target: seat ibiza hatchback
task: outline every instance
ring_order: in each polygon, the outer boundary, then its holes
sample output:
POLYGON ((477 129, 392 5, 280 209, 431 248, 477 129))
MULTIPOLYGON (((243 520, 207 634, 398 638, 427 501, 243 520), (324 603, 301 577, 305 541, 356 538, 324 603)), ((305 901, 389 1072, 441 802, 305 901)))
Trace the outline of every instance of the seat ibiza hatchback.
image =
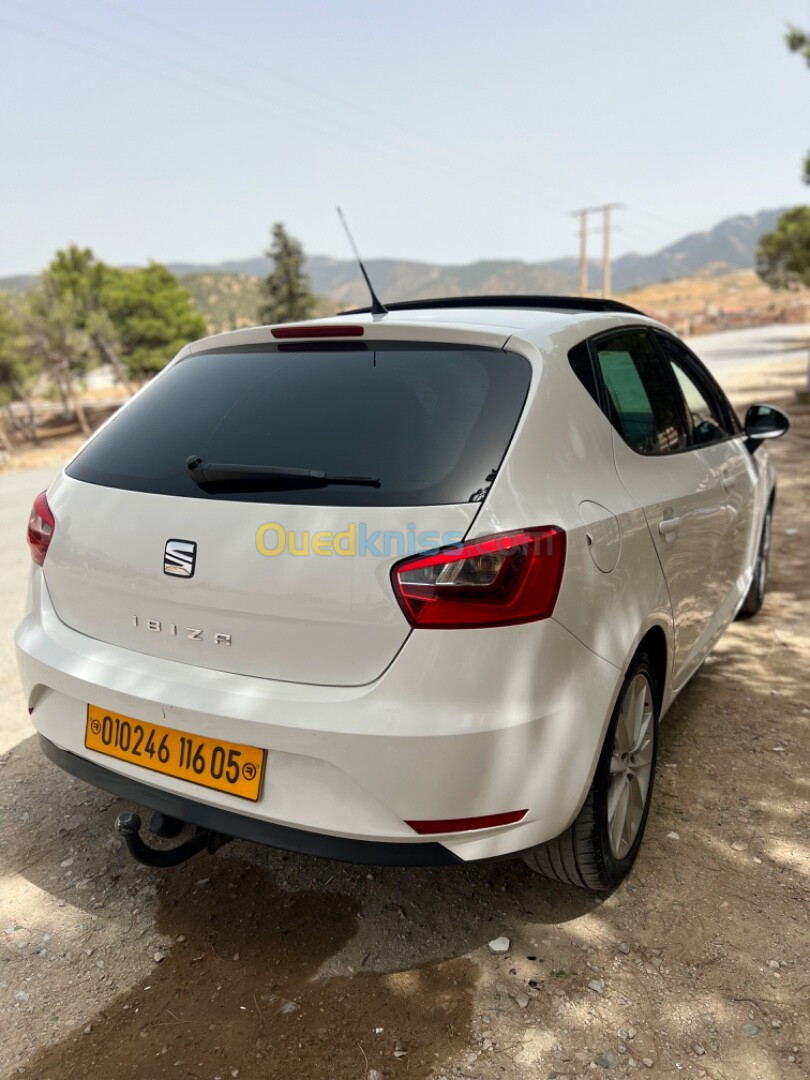
POLYGON ((25 694, 45 755, 76 777, 154 811, 151 830, 178 843, 143 840, 136 814, 122 815, 117 823, 135 857, 164 866, 234 836, 304 853, 378 864, 442 864, 520 854, 544 876, 597 890, 614 886, 629 870, 641 841, 652 795, 658 722, 735 615, 759 609, 766 582, 775 475, 758 443, 787 429, 787 419, 771 407, 754 406, 744 427, 705 367, 667 328, 619 303, 568 298, 481 298, 394 304, 384 315, 360 311, 325 321, 235 331, 192 343, 88 441, 34 505, 27 534, 34 562, 28 609, 15 637, 25 694))

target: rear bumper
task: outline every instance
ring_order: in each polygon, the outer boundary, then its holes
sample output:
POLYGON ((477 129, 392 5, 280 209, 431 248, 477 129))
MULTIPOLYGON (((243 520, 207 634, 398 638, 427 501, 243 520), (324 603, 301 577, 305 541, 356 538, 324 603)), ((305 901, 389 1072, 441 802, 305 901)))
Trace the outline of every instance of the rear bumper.
POLYGON ((329 839, 331 856, 363 860, 364 846, 342 857, 334 853, 345 843, 433 849, 431 855, 402 851, 391 863, 434 862, 436 847, 465 862, 519 852, 560 834, 576 815, 588 790, 621 677, 619 670, 589 650, 553 619, 534 624, 477 631, 415 631, 386 672, 369 685, 350 687, 316 686, 230 674, 137 653, 90 638, 62 624, 52 606, 40 569, 33 570, 28 611, 16 633, 18 663, 34 726, 55 751, 95 768, 99 786, 111 791, 110 783, 133 785, 145 793, 132 799, 203 826, 211 813, 227 813, 230 824, 209 825, 218 832, 315 853, 329 839), (182 731, 268 749, 267 776, 260 801, 252 803, 104 756, 83 746, 87 704, 182 731), (421 837, 405 822, 448 820, 504 813, 528 809, 520 823, 462 833, 421 837))
POLYGON ((356 840, 314 833, 264 821, 188 799, 132 779, 60 748, 40 735, 39 742, 42 752, 55 764, 73 776, 120 798, 180 820, 227 836, 263 844, 283 850, 360 864, 380 866, 422 866, 455 865, 462 861, 438 843, 402 844, 356 840))

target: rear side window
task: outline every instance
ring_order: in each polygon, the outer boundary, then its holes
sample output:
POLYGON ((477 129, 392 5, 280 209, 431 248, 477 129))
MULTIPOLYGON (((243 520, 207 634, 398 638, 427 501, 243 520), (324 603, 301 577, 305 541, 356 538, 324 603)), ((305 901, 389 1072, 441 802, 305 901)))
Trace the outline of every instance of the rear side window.
POLYGON ((639 454, 657 454, 678 450, 687 446, 687 434, 677 387, 666 365, 658 354, 646 331, 621 331, 601 337, 592 342, 606 392, 610 421, 627 444, 639 454))
POLYGON ((582 341, 568 352, 569 363, 574 373, 595 402, 601 406, 594 369, 587 341, 582 341))
POLYGON ((75 479, 112 487, 169 495, 250 502, 319 505, 421 505, 464 502, 482 498, 507 449, 527 395, 532 365, 519 355, 496 349, 374 342, 374 346, 353 344, 336 346, 274 345, 216 350, 186 358, 163 373, 109 423, 66 470, 75 479), (189 475, 184 462, 193 454, 210 463, 312 469, 334 475, 379 477, 380 488, 341 485, 318 488, 261 490, 202 490, 189 475))

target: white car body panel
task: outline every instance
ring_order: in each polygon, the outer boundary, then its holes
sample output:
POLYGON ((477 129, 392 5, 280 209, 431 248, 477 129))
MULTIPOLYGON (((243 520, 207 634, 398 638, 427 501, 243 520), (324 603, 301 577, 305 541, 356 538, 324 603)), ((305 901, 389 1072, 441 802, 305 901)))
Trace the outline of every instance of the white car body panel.
POLYGON ((643 457, 636 453, 614 431, 613 444, 618 475, 638 504, 643 507, 669 590, 675 626, 673 664, 673 679, 676 687, 682 683, 684 673, 704 651, 717 632, 719 602, 718 569, 725 557, 727 514, 719 477, 701 449, 679 454, 643 457), (674 530, 662 536, 658 526, 663 522, 674 530))
MULTIPOLYGON (((16 635, 20 672, 35 726, 48 743, 118 775, 207 806, 317 834, 396 844, 439 843, 464 861, 521 851, 559 835, 575 819, 588 791, 624 672, 645 635, 654 629, 666 646, 662 712, 735 614, 750 584, 762 520, 775 480, 763 449, 753 458, 738 439, 664 458, 641 457, 624 444, 568 366, 567 351, 586 337, 611 328, 659 325, 634 314, 464 309, 347 316, 341 322, 363 324, 365 340, 448 342, 510 349, 526 357, 534 369, 528 397, 506 456, 484 502, 415 507, 282 505, 185 499, 101 487, 61 475, 47 494, 58 525, 43 568, 33 567, 28 609, 16 635), (553 617, 527 624, 470 630, 411 630, 392 592, 389 573, 400 553, 378 557, 261 556, 254 541, 258 525, 273 520, 292 530, 341 530, 353 519, 376 529, 458 531, 473 539, 508 530, 555 524, 566 531, 566 565, 553 617), (104 756, 83 746, 87 704, 187 732, 268 749, 268 773, 261 800, 254 804, 104 756), (526 808, 521 823, 473 832, 420 837, 405 822, 475 817, 526 808), (163 546, 170 536, 198 541, 198 568, 194 580, 174 580, 162 573, 163 546), (230 646, 182 636, 187 626, 233 635, 230 646), (664 538, 656 528, 668 506, 682 519, 678 531, 664 538)), ((269 327, 219 334, 187 346, 173 362, 194 363, 195 354, 217 347, 272 342, 269 327)))
MULTIPOLYGON (((655 624, 670 636, 673 620, 668 593, 641 507, 624 488, 614 467, 610 424, 569 369, 566 353, 582 336, 575 326, 565 332, 539 338, 538 346, 513 336, 508 346, 531 359, 541 377, 535 378, 519 427, 501 471, 469 534, 471 538, 516 528, 526 524, 562 524, 567 532, 566 572, 553 616, 585 645, 617 667, 624 667, 644 633, 655 624), (587 510, 588 522, 583 519, 582 502, 603 507, 602 520, 609 522, 608 535, 613 534, 613 522, 619 534, 619 557, 609 575, 600 570, 591 553, 593 508, 587 510), (593 426, 590 441, 584 441, 581 429, 570 422, 573 415, 593 426), (560 462, 564 462, 572 481, 559 484, 560 462), (612 619, 604 618, 605 610, 612 610, 612 619), (621 595, 621 607, 612 601, 621 595)), ((595 333, 615 325, 616 316, 599 316, 589 328, 595 333)))
MULTIPOLYGON (((610 712, 620 672, 588 650, 552 619, 524 626, 442 633, 417 630, 383 677, 364 687, 322 687, 229 674, 149 656, 87 638, 59 621, 48 596, 41 569, 34 570, 31 605, 16 635, 20 668, 39 733, 59 747, 121 773, 188 797, 189 783, 152 773, 83 748, 87 703, 179 730, 269 748, 268 771, 262 800, 254 805, 224 793, 194 787, 194 800, 299 828, 368 840, 420 842, 404 820, 456 819, 460 805, 472 816, 529 807, 527 819, 509 829, 507 841, 475 835, 478 842, 506 851, 530 846, 562 831, 576 814, 595 765, 604 714, 610 712), (591 696, 585 700, 568 674, 575 665, 591 696), (502 661, 504 647, 514 660, 507 668, 502 661)), ((471 838, 441 837, 447 845, 471 838)))
MULTIPOLYGON (((405 554, 402 544, 389 543, 389 556, 293 555, 288 548, 276 555, 260 554, 255 539, 262 525, 273 524, 293 532, 303 549, 306 533, 329 532, 340 535, 361 518, 371 533, 398 532, 407 540, 410 523, 434 535, 466 533, 477 510, 477 504, 412 508, 275 505, 185 499, 104 488, 103 512, 99 512, 99 487, 61 475, 48 497, 55 516, 70 513, 71 529, 56 531, 44 572, 54 607, 64 623, 89 636, 137 651, 223 671, 305 683, 359 685, 372 681, 390 664, 411 630, 392 592, 389 578, 391 566, 405 554), (191 580, 163 574, 164 546, 168 537, 198 539, 197 570, 191 580), (93 566, 92 602, 88 604, 87 565, 93 566)), ((266 550, 278 544, 276 531, 266 531, 266 550)), ((376 545, 384 551, 382 535, 376 545)))
POLYGON ((760 498, 766 491, 761 491, 757 467, 767 460, 767 453, 762 446, 755 457, 746 451, 738 439, 717 446, 724 456, 720 463, 721 483, 724 489, 729 520, 725 568, 723 568, 725 599, 725 615, 736 613, 750 583, 750 570, 755 558, 760 525, 765 507, 760 498))

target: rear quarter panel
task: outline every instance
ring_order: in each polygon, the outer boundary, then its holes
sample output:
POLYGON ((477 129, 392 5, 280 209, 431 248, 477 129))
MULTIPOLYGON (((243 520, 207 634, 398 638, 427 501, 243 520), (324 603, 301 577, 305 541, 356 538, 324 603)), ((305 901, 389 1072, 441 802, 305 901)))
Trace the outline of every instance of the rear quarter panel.
MULTIPOLYGON (((567 351, 585 337, 629 320, 608 316, 588 322, 587 327, 569 325, 534 339, 512 337, 506 347, 523 353, 533 362, 534 374, 529 397, 509 454, 470 533, 471 538, 513 528, 551 524, 563 526, 567 534, 566 568, 553 617, 591 650, 623 672, 647 630, 655 624, 664 630, 671 654, 672 611, 666 585, 644 515, 621 483, 614 466, 611 425, 570 368, 567 351), (598 542, 600 506, 605 527, 619 532, 618 552, 613 569, 599 569, 591 553, 592 543, 598 542)), ((613 559, 599 561, 609 567, 613 559)))

